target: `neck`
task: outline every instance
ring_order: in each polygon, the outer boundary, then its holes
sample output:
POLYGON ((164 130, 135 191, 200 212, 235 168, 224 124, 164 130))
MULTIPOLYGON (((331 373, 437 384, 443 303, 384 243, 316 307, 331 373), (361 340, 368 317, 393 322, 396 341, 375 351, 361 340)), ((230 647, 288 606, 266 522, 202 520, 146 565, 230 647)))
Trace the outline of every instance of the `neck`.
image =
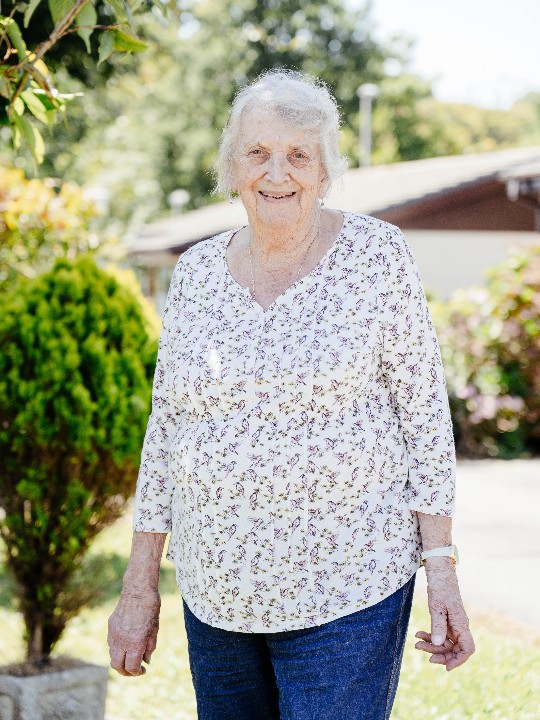
POLYGON ((321 207, 317 204, 312 213, 307 216, 302 223, 292 226, 262 226, 256 223, 250 225, 250 236, 249 241, 254 258, 266 266, 270 266, 274 263, 283 265, 284 260, 293 260, 300 255, 313 243, 320 231, 321 217, 321 207))

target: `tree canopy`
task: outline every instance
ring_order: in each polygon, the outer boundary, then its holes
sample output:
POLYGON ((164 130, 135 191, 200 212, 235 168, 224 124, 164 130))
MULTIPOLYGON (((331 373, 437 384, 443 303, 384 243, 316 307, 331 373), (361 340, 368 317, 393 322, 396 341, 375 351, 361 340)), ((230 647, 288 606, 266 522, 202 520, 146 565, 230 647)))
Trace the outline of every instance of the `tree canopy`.
MULTIPOLYGON (((140 9, 143 0, 30 0, 26 2, 11 0, 4 11, 0 6, 0 107, 0 124, 10 127, 16 149, 23 143, 28 148, 35 163, 42 163, 45 150, 42 134, 35 121, 49 127, 56 121, 58 113, 65 112, 66 101, 73 99, 73 95, 60 92, 55 85, 53 67, 63 67, 73 74, 88 81, 90 75, 96 75, 94 68, 109 58, 113 52, 141 52, 147 45, 135 35, 133 13, 140 9), (86 62, 81 56, 83 44, 87 54, 95 56, 95 62, 86 62)), ((167 5, 160 0, 151 0, 150 5, 162 9, 167 5)))
POLYGON ((338 99, 346 126, 358 122, 356 88, 364 81, 380 82, 384 76, 384 62, 391 52, 371 40, 368 10, 346 11, 339 0, 327 2, 228 0, 184 1, 177 21, 157 22, 154 15, 140 13, 135 19, 137 35, 144 38, 150 48, 136 57, 110 57, 109 64, 115 70, 94 87, 89 85, 89 76, 67 64, 56 72, 67 92, 85 92, 70 107, 66 125, 52 128, 47 143, 43 172, 106 187, 111 194, 111 213, 136 222, 163 211, 168 194, 179 187, 189 191, 191 208, 207 203, 213 187, 212 164, 231 100, 239 87, 266 69, 280 67, 300 69, 325 79, 338 99))
MULTIPOLYGON (((90 38, 90 55, 78 34, 72 32, 50 49, 48 62, 65 94, 85 93, 71 101, 63 123, 52 126, 46 134, 42 173, 99 187, 110 197, 109 216, 133 227, 166 211, 168 195, 179 187, 189 193, 188 209, 210 202, 214 182, 211 169, 230 103, 237 89, 268 68, 284 67, 302 70, 322 78, 336 96, 343 116, 342 151, 350 157, 352 167, 357 164, 359 119, 357 87, 365 82, 375 82, 381 90, 373 109, 373 162, 380 163, 491 149, 540 141, 540 116, 538 98, 528 97, 509 112, 486 110, 469 106, 441 103, 433 98, 430 83, 407 73, 407 44, 385 45, 374 41, 368 3, 358 11, 345 10, 341 0, 260 0, 185 0, 167 4, 167 17, 140 4, 132 16, 133 30, 124 16, 123 27, 149 47, 142 53, 113 53, 99 65, 100 31, 96 29, 90 38), (397 75, 386 72, 391 63, 397 75)), ((94 0, 99 22, 105 22, 118 3, 94 0)), ((29 48, 46 36, 50 23, 40 30, 27 27, 29 48)), ((22 147, 17 152, 16 163, 32 172, 22 147)), ((47 4, 42 2, 34 10, 47 16, 47 4)))

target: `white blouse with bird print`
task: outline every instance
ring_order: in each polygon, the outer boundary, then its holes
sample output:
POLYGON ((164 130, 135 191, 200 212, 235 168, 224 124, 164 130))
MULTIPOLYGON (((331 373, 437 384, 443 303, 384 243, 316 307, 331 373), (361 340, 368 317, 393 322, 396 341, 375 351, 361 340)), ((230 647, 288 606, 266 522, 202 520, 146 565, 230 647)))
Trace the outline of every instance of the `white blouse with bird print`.
POLYGON ((154 381, 152 409, 145 438, 137 487, 134 530, 144 532, 171 533, 167 557, 174 562, 180 591, 189 608, 200 620, 219 628, 247 632, 269 632, 299 629, 322 624, 379 602, 405 584, 418 569, 421 541, 416 512, 449 516, 454 512, 455 453, 443 364, 416 264, 400 229, 372 217, 346 213, 340 233, 316 267, 263 310, 229 273, 225 250, 234 230, 198 243, 183 254, 176 265, 168 295, 154 381))

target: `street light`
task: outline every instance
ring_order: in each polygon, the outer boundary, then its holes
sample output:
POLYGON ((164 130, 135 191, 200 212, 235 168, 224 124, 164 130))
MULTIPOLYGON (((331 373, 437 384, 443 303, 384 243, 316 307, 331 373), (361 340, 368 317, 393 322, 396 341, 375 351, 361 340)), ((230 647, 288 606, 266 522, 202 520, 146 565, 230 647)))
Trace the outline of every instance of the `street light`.
POLYGON ((175 215, 180 214, 183 210, 184 206, 189 202, 190 198, 190 194, 184 189, 179 188, 174 190, 168 195, 167 200, 173 214, 175 215))
POLYGON ((360 127, 359 136, 360 166, 365 167, 370 166, 371 162, 372 135, 371 124, 372 101, 379 95, 379 90, 378 86, 372 83, 364 83, 357 90, 357 95, 360 100, 360 127))

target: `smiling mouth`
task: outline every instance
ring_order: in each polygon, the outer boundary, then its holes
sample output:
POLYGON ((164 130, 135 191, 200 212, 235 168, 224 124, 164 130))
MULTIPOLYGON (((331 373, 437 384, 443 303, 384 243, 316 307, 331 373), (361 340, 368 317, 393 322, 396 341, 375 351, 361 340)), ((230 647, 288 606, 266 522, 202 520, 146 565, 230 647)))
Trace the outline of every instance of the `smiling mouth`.
POLYGON ((260 190, 260 194, 265 198, 273 200, 278 200, 292 197, 296 194, 295 192, 285 193, 266 193, 260 190))

